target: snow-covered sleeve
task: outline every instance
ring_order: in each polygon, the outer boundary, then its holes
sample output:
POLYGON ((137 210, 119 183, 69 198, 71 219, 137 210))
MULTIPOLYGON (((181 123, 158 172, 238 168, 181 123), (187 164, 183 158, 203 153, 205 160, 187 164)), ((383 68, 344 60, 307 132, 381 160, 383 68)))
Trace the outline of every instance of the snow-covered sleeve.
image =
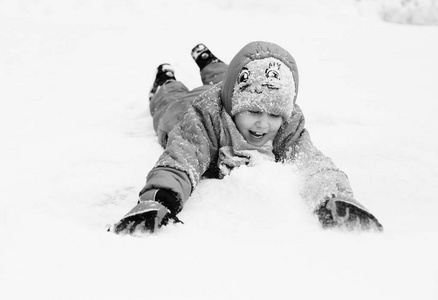
POLYGON ((276 153, 277 159, 294 164, 302 177, 301 195, 308 205, 311 210, 313 211, 328 198, 336 197, 340 197, 354 203, 361 207, 355 200, 347 175, 336 166, 333 161, 314 146, 310 138, 309 132, 304 127, 305 120, 302 113, 298 106, 291 118, 283 127, 280 131, 276 146, 276 153))
POLYGON ((199 182, 200 178, 208 168, 217 147, 217 134, 216 129, 219 125, 214 123, 220 119, 215 114, 217 109, 209 110, 212 101, 201 97, 192 103, 184 117, 169 134, 169 136, 166 148, 153 169, 149 172, 146 184, 141 193, 145 195, 152 195, 154 190, 161 189, 167 189, 173 191, 182 200, 181 207, 188 198, 199 182))

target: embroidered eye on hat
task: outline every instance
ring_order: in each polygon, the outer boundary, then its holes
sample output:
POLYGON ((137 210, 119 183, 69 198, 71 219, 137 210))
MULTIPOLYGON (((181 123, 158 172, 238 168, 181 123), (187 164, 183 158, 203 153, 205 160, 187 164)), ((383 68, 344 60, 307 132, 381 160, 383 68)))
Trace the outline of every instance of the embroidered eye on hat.
POLYGON ((222 102, 227 112, 232 116, 244 111, 259 111, 281 116, 285 119, 288 119, 292 113, 298 90, 298 70, 294 59, 286 50, 275 44, 267 42, 258 41, 249 43, 239 51, 230 63, 227 71, 221 93, 222 102))

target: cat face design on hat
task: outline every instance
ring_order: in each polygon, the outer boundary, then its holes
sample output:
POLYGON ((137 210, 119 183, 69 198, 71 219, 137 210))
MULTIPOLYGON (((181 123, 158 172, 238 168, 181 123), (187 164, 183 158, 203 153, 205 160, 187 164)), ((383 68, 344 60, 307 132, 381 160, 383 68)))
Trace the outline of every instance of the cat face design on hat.
POLYGON ((272 57, 265 58, 251 61, 243 67, 238 76, 233 89, 231 115, 233 116, 244 111, 259 112, 266 112, 272 115, 282 116, 284 120, 289 118, 293 110, 295 94, 295 84, 292 72, 282 61, 272 57))

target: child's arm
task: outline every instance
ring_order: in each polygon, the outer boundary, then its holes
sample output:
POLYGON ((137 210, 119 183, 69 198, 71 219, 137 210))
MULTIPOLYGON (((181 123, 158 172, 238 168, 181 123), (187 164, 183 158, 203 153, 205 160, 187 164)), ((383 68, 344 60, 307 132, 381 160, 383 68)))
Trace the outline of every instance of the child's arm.
POLYGON ((333 161, 314 146, 311 140, 308 132, 304 127, 305 122, 304 117, 299 107, 297 105, 296 110, 291 118, 281 130, 276 144, 277 154, 277 158, 284 161, 291 161, 298 169, 303 178, 303 184, 301 188, 301 195, 308 205, 311 210, 317 214, 321 222, 324 227, 341 226, 353 227, 358 226, 364 228, 375 226, 379 231, 383 228, 374 216, 368 212, 366 208, 355 199, 347 175, 336 166, 333 161))
MULTIPOLYGON (((299 171, 303 177, 303 185, 301 191, 301 195, 312 210, 313 211, 319 207, 326 199, 337 197, 348 199, 355 202, 353 193, 347 175, 336 166, 333 161, 314 146, 310 139, 310 135, 306 129, 303 129, 299 137, 292 147, 293 160, 299 171)), ((358 206, 362 207, 358 202, 358 206)))
MULTIPOLYGON (((152 232, 171 221, 180 223, 176 215, 182 208, 184 203, 188 198, 209 166, 212 159, 217 156, 218 138, 220 131, 220 122, 219 111, 217 102, 212 101, 209 93, 205 93, 204 97, 195 99, 182 121, 170 132, 166 149, 159 159, 155 167, 149 172, 146 184, 140 193, 139 203, 121 220, 109 229, 117 233, 134 233, 138 227, 142 231, 152 232)), ((209 92, 218 94, 217 87, 209 92)))
MULTIPOLYGON (((176 214, 181 210, 183 205, 198 184, 201 177, 208 168, 213 157, 217 154, 218 132, 220 124, 219 110, 216 103, 208 98, 208 94, 195 99, 181 122, 170 132, 166 149, 159 159, 156 165, 148 174, 146 185, 140 193, 140 200, 155 200, 157 189, 169 191, 176 196, 175 203, 170 203, 164 204, 176 214)), ((213 90, 209 93, 217 93, 217 91, 213 90)))

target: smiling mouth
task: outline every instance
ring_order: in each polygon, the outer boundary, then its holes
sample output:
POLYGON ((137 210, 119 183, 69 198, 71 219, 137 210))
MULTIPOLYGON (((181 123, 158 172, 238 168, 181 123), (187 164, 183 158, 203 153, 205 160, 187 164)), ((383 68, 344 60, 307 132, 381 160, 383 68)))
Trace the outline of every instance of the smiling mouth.
POLYGON ((267 133, 256 132, 249 130, 249 132, 253 138, 258 139, 259 139, 263 138, 266 134, 267 133))

